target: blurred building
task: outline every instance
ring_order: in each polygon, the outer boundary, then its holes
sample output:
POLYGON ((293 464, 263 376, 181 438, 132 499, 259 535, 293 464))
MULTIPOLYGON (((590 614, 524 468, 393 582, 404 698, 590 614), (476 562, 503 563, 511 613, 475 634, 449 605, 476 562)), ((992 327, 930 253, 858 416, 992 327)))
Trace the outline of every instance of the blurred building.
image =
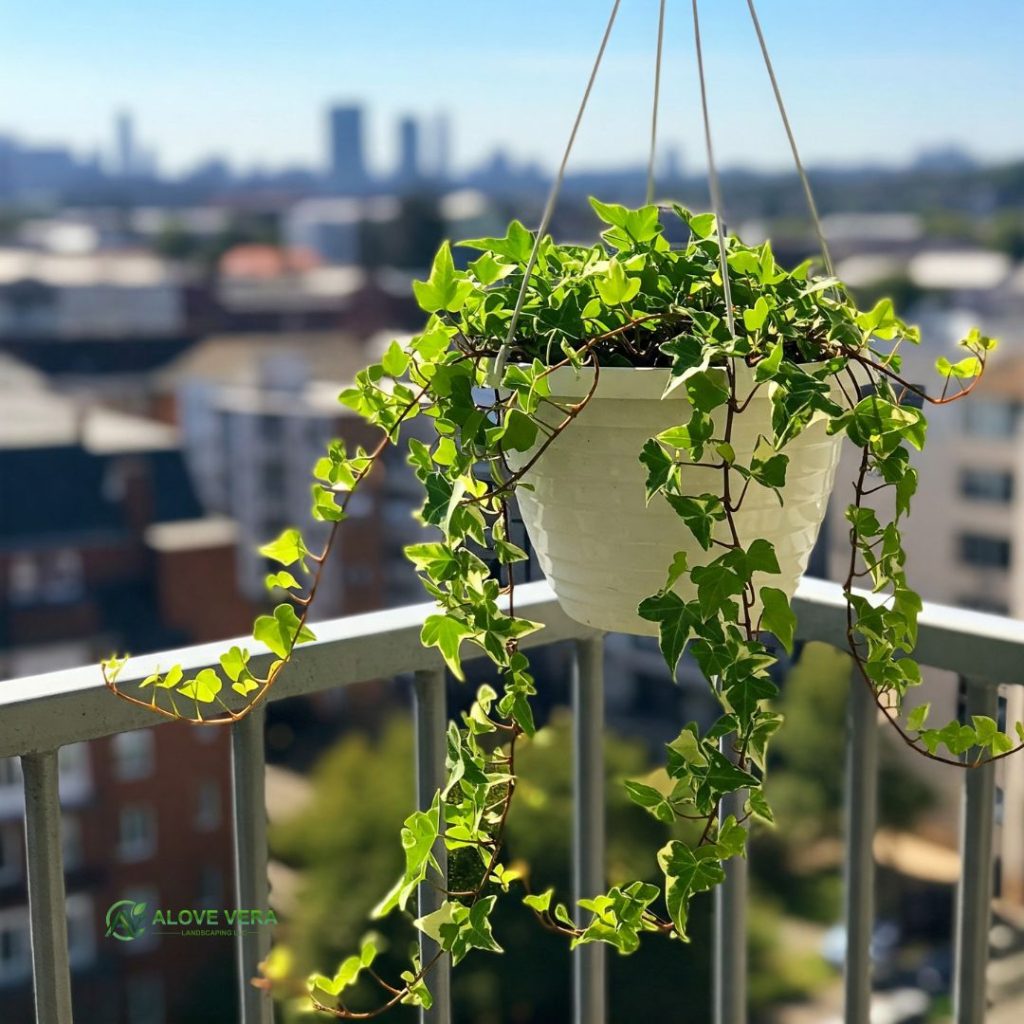
POLYGON ((401 210, 396 198, 388 196, 369 199, 341 198, 319 198, 302 200, 291 207, 283 216, 282 235, 289 246, 314 251, 325 263, 339 265, 361 265, 364 261, 365 225, 369 223, 388 224, 396 221, 401 210))
MULTIPOLYGON (((993 357, 989 370, 967 400, 929 411, 928 445, 917 458, 920 486, 902 532, 911 573, 910 582, 926 600, 994 614, 1024 618, 1024 335, 1018 323, 993 357)), ((975 323, 991 334, 1008 324, 999 316, 984 318, 980 311, 1002 309, 1006 270, 1001 261, 968 259, 977 276, 950 274, 944 265, 949 256, 913 259, 911 271, 932 274, 932 304, 943 288, 956 288, 957 308, 922 307, 926 339, 919 349, 904 345, 904 376, 934 393, 942 386, 933 366, 938 356, 957 359, 956 341, 975 323)), ((998 767, 1000 828, 998 839, 1000 896, 1024 904, 1024 763, 1012 757, 998 767)), ((925 828, 937 840, 955 848, 961 776, 908 753, 909 767, 922 772, 944 796, 925 828)), ((957 681, 926 669, 924 688, 911 696, 910 706, 927 700, 932 704, 931 721, 942 724, 963 714, 957 681)), ((849 563, 848 526, 842 514, 850 493, 836 493, 828 515, 830 576, 843 580, 849 563)), ((1007 725, 1024 718, 1024 695, 1008 687, 1003 708, 1007 725)), ((845 451, 837 479, 853 479, 855 452, 845 451)), ((880 517, 890 517, 892 509, 878 503, 880 517)))
POLYGON ((334 190, 345 193, 360 193, 367 187, 369 178, 365 159, 363 127, 363 109, 359 105, 334 106, 329 112, 329 181, 334 190))
MULTIPOLYGON (((224 515, 237 524, 236 544, 239 590, 254 601, 264 596, 263 580, 269 567, 255 550, 288 526, 300 526, 311 547, 323 542, 330 526, 311 519, 310 470, 334 437, 343 439, 351 452, 359 444, 370 450, 380 435, 337 401, 338 394, 373 357, 374 347, 359 343, 353 336, 334 332, 301 332, 282 335, 233 335, 207 339, 160 374, 158 387, 165 410, 180 423, 186 459, 206 512, 224 515)), ((422 537, 411 515, 419 494, 417 482, 397 451, 350 501, 347 519, 319 589, 316 609, 318 618, 375 609, 420 599, 419 585, 401 555, 404 545, 422 537)))
POLYGON ((94 252, 71 255, 40 252, 24 249, 0 249, 0 339, 115 337, 173 335, 185 330, 184 292, 179 274, 171 264, 143 252, 94 252))
POLYGON ((134 121, 132 115, 126 111, 117 115, 115 124, 116 146, 116 166, 118 173, 125 177, 131 177, 136 172, 136 159, 134 121))
MULTIPOLYGON (((97 405, 53 389, 39 373, 4 356, 0 359, 0 679, 93 663, 115 651, 142 652, 238 634, 248 627, 254 610, 232 587, 235 553, 233 524, 206 519, 192 486, 172 427, 97 405)), ((224 906, 230 864, 229 759, 226 733, 166 726, 65 748, 61 753, 61 792, 68 891, 69 938, 77 1018, 119 1024, 160 1024, 164 1020, 189 1019, 187 1003, 205 982, 207 957, 213 952, 230 963, 230 941, 211 939, 211 946, 163 948, 157 934, 127 945, 104 938, 106 909, 118 899, 133 898, 158 906, 224 906), (182 776, 183 762, 196 769, 182 776)), ((0 1020, 18 1022, 32 1019, 31 971, 22 829, 22 792, 18 759, 0 759, 0 1020)))
POLYGON ((416 118, 407 114, 398 121, 398 158, 395 177, 398 185, 404 188, 412 187, 421 179, 423 171, 421 164, 420 134, 420 125, 416 118))
POLYGON ((449 116, 442 112, 435 117, 434 124, 434 138, 433 177, 442 187, 450 180, 452 173, 452 159, 451 122, 449 116))

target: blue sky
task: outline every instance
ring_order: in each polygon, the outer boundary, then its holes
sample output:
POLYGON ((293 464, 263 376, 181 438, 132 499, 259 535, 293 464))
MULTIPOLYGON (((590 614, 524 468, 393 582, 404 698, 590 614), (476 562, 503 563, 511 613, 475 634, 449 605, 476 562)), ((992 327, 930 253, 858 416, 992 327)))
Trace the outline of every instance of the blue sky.
MULTIPOLYGON (((518 157, 556 162, 610 7, 610 0, 523 0, 500 4, 469 0, 177 0, 173 3, 144 0, 0 0, 0 129, 37 142, 67 141, 83 151, 110 146, 112 112, 125 106, 135 112, 140 137, 159 148, 164 168, 177 169, 218 150, 245 166, 319 162, 324 150, 324 109, 331 100, 363 100, 370 109, 370 156, 383 169, 391 158, 397 113, 451 113, 456 164, 466 165, 500 144, 518 157)), ((1024 155, 1024 0, 760 0, 758 6, 799 139, 809 162, 902 161, 922 147, 952 142, 992 159, 1024 155)), ((783 167, 788 154, 743 0, 704 0, 704 30, 717 149, 722 163, 783 167)), ((573 164, 582 168, 644 159, 658 0, 625 0, 573 164)), ((679 145, 690 169, 702 164, 689 2, 670 0, 662 121, 664 141, 679 145)))

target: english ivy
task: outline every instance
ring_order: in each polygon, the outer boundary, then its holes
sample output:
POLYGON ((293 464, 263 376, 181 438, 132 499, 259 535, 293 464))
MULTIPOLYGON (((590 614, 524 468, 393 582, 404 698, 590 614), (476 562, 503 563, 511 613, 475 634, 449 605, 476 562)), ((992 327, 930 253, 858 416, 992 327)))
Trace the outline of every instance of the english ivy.
MULTIPOLYGON (((1024 726, 1013 739, 988 718, 931 727, 926 704, 898 723, 903 696, 922 679, 913 657, 921 600, 908 583, 899 529, 918 484, 910 453, 926 443, 926 417, 905 398, 927 397, 901 377, 900 346, 920 339, 885 300, 861 312, 838 280, 812 276, 810 261, 790 270, 778 265, 769 243, 751 247, 730 236, 725 244, 736 334, 729 329, 714 215, 650 206, 634 209, 591 201, 605 227, 600 243, 584 247, 541 239, 499 389, 487 387, 490 370, 509 329, 535 237, 516 221, 503 236, 460 243, 477 255, 461 270, 446 242, 414 295, 428 317, 423 331, 404 345, 395 342, 339 398, 383 436, 372 452, 332 442, 314 469, 312 515, 331 524, 330 538, 317 552, 292 528, 259 550, 276 567, 265 581, 284 600, 254 624, 253 637, 276 656, 265 675, 252 672, 249 650, 233 646, 214 667, 187 678, 179 665, 149 677, 131 694, 116 682, 124 659, 104 662, 105 678, 117 695, 167 716, 195 721, 235 721, 263 699, 299 645, 316 639, 305 621, 349 498, 391 446, 402 446, 425 494, 418 516, 438 537, 409 547, 406 554, 436 605, 420 634, 460 680, 466 647, 482 651, 493 665, 495 684, 482 687, 472 708, 447 734, 447 783, 428 809, 412 813, 400 831, 407 867, 376 913, 405 912, 418 884, 442 885, 438 849, 460 858, 460 876, 473 880, 416 923, 455 963, 472 951, 501 952, 489 920, 497 900, 516 889, 542 923, 578 944, 601 941, 630 954, 647 931, 685 938, 690 898, 720 883, 725 860, 744 854, 749 824, 773 819, 763 788, 768 745, 782 718, 774 708, 776 646, 791 650, 797 623, 785 591, 771 584, 780 564, 767 538, 739 535, 736 515, 751 491, 766 490, 782 503, 789 462, 786 447, 815 420, 849 439, 861 452, 853 502, 846 511, 854 556, 847 581, 849 645, 866 684, 911 747, 953 763, 1005 756, 1024 741, 1024 726), (667 748, 664 787, 630 779, 625 785, 632 800, 675 832, 653 859, 663 884, 635 881, 581 901, 576 914, 550 892, 534 895, 502 858, 504 827, 516 791, 515 746, 535 731, 531 700, 537 689, 518 641, 539 626, 514 612, 512 568, 527 556, 507 538, 508 506, 530 469, 587 404, 556 405, 549 382, 554 368, 587 366, 666 367, 670 394, 684 389, 688 418, 647 441, 637 456, 645 468, 647 500, 667 503, 709 558, 696 566, 680 551, 666 567, 665 586, 639 604, 639 615, 656 625, 670 672, 688 650, 716 695, 722 714, 708 731, 690 722, 667 748), (747 463, 737 457, 733 429, 756 393, 770 398, 771 418, 747 463), (674 248, 664 237, 664 217, 681 220, 689 241, 674 248), (691 467, 717 470, 720 486, 694 490, 691 467), (865 503, 873 492, 889 492, 893 511, 884 517, 865 503), (742 814, 719 818, 722 797, 742 793, 742 814), (225 699, 224 681, 245 703, 225 699), (431 431, 404 430, 416 418, 431 431), (870 593, 854 590, 860 579, 870 581, 870 593)), ((429 963, 414 962, 393 985, 372 975, 372 941, 329 976, 315 974, 310 983, 314 1004, 337 1017, 352 1017, 344 993, 367 973, 382 984, 384 1009, 399 1004, 430 1006, 429 963)), ((995 342, 972 330, 961 361, 938 360, 944 403, 969 392, 995 342)))

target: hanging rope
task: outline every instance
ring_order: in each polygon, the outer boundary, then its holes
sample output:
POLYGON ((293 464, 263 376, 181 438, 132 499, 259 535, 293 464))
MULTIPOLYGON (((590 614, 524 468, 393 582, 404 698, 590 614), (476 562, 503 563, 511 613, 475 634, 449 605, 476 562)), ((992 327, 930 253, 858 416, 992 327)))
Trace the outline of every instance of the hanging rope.
POLYGON ((801 182, 821 251, 827 275, 834 276, 834 269, 830 253, 808 176, 803 165, 795 138, 756 10, 754 0, 747 0, 747 4, 758 39, 765 64, 801 182))
POLYGON ((653 102, 651 125, 651 133, 647 180, 646 201, 648 205, 654 202, 655 188, 655 164, 657 144, 658 115, 659 110, 666 1, 660 0, 653 102))
POLYGON ((720 266, 728 326, 731 336, 736 337, 735 324, 727 259, 722 209, 721 190, 715 162, 710 123, 697 0, 692 0, 692 6, 697 63, 700 86, 707 159, 709 188, 712 206, 712 211, 715 215, 719 248, 720 266))
POLYGON ((563 182, 568 161, 619 10, 621 0, 614 0, 612 10, 559 167, 551 188, 528 262, 505 340, 500 349, 487 382, 489 387, 497 387, 501 381, 527 292, 530 279, 536 263, 542 240, 548 229, 563 182))

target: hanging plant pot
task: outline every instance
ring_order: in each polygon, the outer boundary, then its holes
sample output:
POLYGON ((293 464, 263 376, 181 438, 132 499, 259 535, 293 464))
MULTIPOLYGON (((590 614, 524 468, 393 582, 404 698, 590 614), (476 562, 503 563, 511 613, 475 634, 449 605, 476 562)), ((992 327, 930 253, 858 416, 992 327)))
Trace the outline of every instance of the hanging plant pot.
MULTIPOLYGON (((665 585, 666 570, 679 550, 686 552, 689 566, 707 563, 720 551, 702 549, 675 509, 661 497, 645 502, 645 468, 638 458, 647 440, 690 419, 691 407, 682 388, 662 398, 671 375, 668 369, 602 367, 596 390, 569 429, 561 433, 529 470, 517 492, 522 516, 537 557, 563 609, 574 619, 605 631, 655 636, 659 627, 636 614, 639 602, 665 585)), ((735 518, 739 536, 763 538, 773 544, 781 572, 760 580, 792 596, 806 566, 824 517, 840 453, 841 435, 828 436, 823 416, 812 422, 784 448, 790 463, 779 494, 754 482, 735 518)), ((747 465, 761 439, 772 437, 770 390, 763 385, 734 421, 733 442, 737 461, 747 465)), ((594 369, 565 367, 551 375, 551 398, 563 407, 585 398, 593 388, 594 369)), ((720 494, 722 485, 721 470, 695 467, 683 471, 689 494, 720 494)), ((737 361, 737 391, 744 396, 755 388, 753 369, 737 361)), ((527 465, 534 453, 508 453, 512 470, 527 465)), ((554 427, 562 416, 558 410, 545 405, 538 416, 554 427)), ((687 576, 674 587, 686 600, 696 595, 687 576)), ((723 522, 715 535, 725 539, 723 522)), ((725 413, 716 411, 716 426, 725 413)))

